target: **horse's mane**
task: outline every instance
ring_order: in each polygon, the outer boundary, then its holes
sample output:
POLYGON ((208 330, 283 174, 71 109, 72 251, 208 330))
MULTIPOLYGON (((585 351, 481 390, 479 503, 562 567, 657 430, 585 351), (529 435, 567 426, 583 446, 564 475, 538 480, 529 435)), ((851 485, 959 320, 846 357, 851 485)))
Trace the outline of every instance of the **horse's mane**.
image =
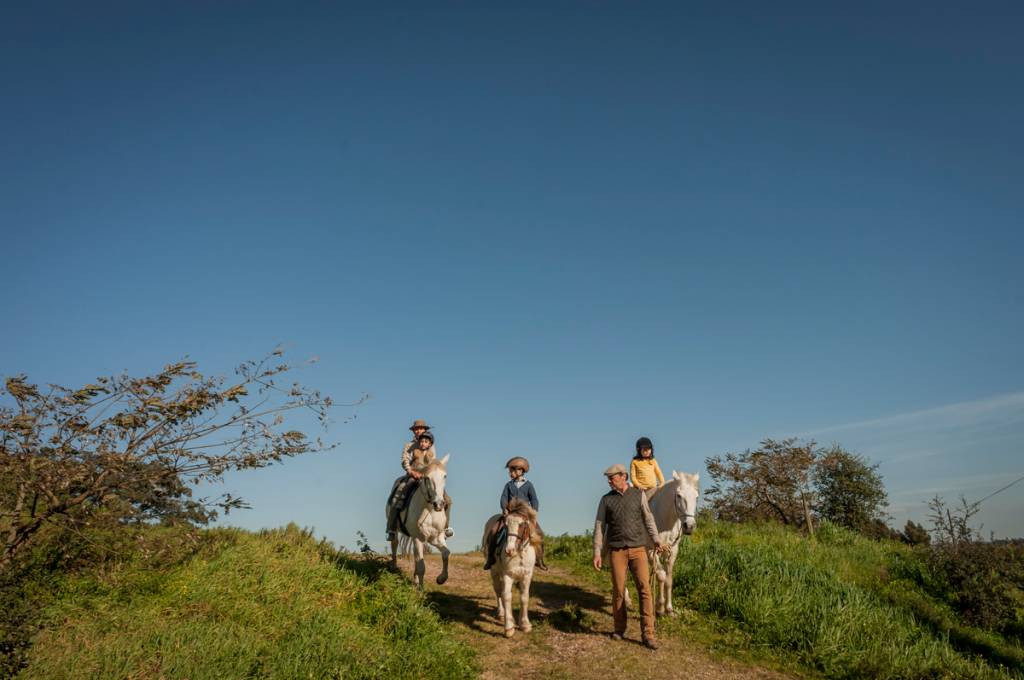
POLYGON ((532 523, 537 521, 537 513, 527 501, 519 498, 512 498, 506 507, 509 514, 517 514, 523 517, 532 523))
POLYGON ((417 468, 418 471, 425 475, 426 475, 432 472, 436 469, 446 469, 439 460, 432 458, 428 463, 424 465, 417 468))

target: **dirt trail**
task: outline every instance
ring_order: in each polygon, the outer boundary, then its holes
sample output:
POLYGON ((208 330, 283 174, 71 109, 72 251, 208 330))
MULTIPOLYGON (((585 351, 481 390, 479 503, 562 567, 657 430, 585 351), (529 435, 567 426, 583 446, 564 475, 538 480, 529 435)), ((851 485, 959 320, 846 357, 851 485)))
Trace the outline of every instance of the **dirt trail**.
MULTIPOLYGON (((659 629, 660 650, 652 651, 640 646, 638 613, 631 609, 626 640, 617 642, 607 637, 612 628, 610 605, 610 585, 604 593, 591 583, 555 566, 546 572, 536 571, 531 589, 530 618, 534 629, 529 633, 517 632, 513 639, 506 639, 496 615, 496 604, 489 574, 482 569, 483 559, 478 553, 451 556, 449 581, 444 586, 436 586, 433 580, 441 568, 438 554, 427 556, 426 595, 457 637, 477 649, 484 680, 512 678, 609 678, 624 673, 647 680, 665 678, 757 678, 779 680, 792 677, 780 673, 712 657, 707 651, 659 629), (572 602, 594 621, 589 628, 572 630, 567 627, 564 612, 548 617, 572 602)), ((399 560, 403 571, 410 573, 411 561, 399 560)), ((518 611, 518 595, 513 591, 514 608, 518 611)), ((680 625, 675 620, 667 626, 680 625)))

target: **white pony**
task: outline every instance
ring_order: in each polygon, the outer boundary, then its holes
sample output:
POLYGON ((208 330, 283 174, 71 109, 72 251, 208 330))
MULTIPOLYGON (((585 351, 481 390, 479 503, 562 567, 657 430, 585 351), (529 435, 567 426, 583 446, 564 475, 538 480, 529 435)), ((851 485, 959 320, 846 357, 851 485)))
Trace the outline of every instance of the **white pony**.
MULTIPOLYGON (((519 628, 524 632, 529 632, 532 627, 528 617, 529 593, 536 557, 535 549, 532 543, 532 526, 536 518, 536 513, 529 504, 519 499, 512 499, 508 506, 508 512, 505 517, 505 541, 498 546, 494 563, 490 569, 493 587, 497 600, 497 617, 502 621, 506 638, 513 637, 515 628, 512 606, 512 585, 517 583, 520 593, 520 607, 519 628)), ((488 538, 487 527, 501 518, 499 514, 485 522, 485 533, 481 544, 486 551, 488 538)))
POLYGON ((392 564, 397 564, 397 555, 400 541, 402 552, 407 555, 412 547, 415 557, 415 577, 418 587, 422 590, 425 571, 424 552, 424 544, 430 544, 440 551, 442 558, 442 572, 435 578, 438 585, 444 584, 448 578, 449 551, 445 539, 446 517, 444 509, 444 496, 446 476, 446 466, 450 455, 446 455, 439 461, 434 460, 419 470, 423 475, 408 504, 407 508, 400 516, 399 528, 402 535, 400 539, 396 536, 391 542, 392 564))
MULTIPOLYGON (((672 585, 674 565, 678 554, 680 538, 684 535, 691 535, 696 525, 696 506, 699 493, 699 474, 682 473, 672 470, 672 480, 664 485, 655 492, 649 501, 649 506, 656 524, 659 542, 667 548, 667 566, 662 568, 661 557, 655 550, 653 544, 648 543, 648 559, 652 569, 654 598, 657 615, 675 615, 672 603, 672 585)), ((626 604, 630 604, 628 588, 626 594, 626 604)))

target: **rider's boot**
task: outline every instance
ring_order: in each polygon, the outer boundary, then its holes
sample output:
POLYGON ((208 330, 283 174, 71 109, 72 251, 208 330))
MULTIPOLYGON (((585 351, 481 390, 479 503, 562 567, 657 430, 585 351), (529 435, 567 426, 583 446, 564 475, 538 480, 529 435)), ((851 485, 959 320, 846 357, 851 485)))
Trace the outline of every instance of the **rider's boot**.
POLYGON ((489 570, 493 565, 495 561, 495 547, 493 544, 493 539, 489 543, 486 550, 486 559, 483 568, 485 570, 489 570))
POLYGON ((546 571, 548 570, 548 567, 544 561, 544 545, 542 541, 539 545, 536 550, 536 559, 535 566, 540 569, 546 571))
POLYGON ((386 541, 393 541, 397 536, 397 528, 399 520, 399 516, 400 510, 395 506, 398 504, 393 504, 389 510, 387 521, 386 534, 386 541))

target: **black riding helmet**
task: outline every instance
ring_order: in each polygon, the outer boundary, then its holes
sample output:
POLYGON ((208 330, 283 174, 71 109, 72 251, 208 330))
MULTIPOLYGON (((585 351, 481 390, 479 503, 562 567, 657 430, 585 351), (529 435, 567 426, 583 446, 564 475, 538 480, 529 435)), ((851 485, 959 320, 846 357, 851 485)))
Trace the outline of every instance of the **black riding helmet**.
POLYGON ((654 452, 654 448, 653 443, 648 437, 642 435, 636 442, 636 453, 638 454, 645 448, 650 448, 653 456, 654 452))
POLYGON ((423 439, 427 439, 433 444, 435 440, 433 435, 429 430, 424 432, 417 437, 417 442, 423 439))

